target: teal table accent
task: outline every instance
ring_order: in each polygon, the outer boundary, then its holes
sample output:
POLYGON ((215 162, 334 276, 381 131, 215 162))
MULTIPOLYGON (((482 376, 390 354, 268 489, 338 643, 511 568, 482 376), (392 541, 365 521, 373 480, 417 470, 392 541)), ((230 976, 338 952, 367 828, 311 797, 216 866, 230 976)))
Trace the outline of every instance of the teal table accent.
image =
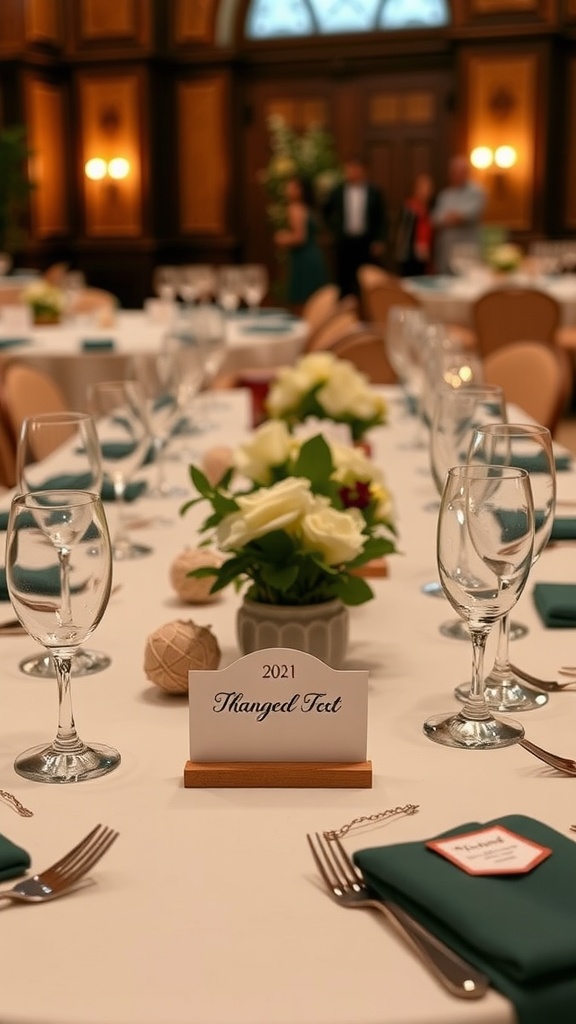
POLYGON ((16 337, 12 338, 6 337, 2 337, 0 340, 0 350, 1 350, 25 346, 31 344, 31 339, 26 337, 16 337))
POLYGON ((15 844, 5 836, 0 834, 0 880, 4 880, 19 876, 25 873, 30 866, 31 862, 29 854, 21 847, 15 844))
POLYGON ((111 338, 86 338, 81 341, 81 349, 84 351, 112 351, 115 347, 115 341, 111 338))
POLYGON ((547 628, 576 628, 576 584, 566 583, 552 583, 538 582, 533 589, 533 597, 535 605, 541 620, 547 628))
POLYGON ((576 517, 560 516, 554 519, 550 540, 576 540, 576 517))
MULTIPOLYGON (((60 593, 60 568, 57 564, 43 569, 33 570, 19 570, 19 578, 18 583, 20 587, 43 596, 53 596, 60 593)), ((0 601, 9 601, 9 596, 6 578, 6 571, 4 567, 0 567, 0 601)))

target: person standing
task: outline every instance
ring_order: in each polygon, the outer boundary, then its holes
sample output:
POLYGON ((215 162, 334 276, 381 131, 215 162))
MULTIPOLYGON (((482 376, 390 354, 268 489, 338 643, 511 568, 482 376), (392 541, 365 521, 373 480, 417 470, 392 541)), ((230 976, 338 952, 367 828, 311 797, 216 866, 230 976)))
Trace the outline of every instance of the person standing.
POLYGON ((431 177, 424 172, 416 176, 411 194, 406 200, 402 208, 397 241, 397 258, 399 274, 403 277, 420 276, 427 272, 432 256, 432 238, 433 232, 430 209, 433 192, 433 183, 431 177))
POLYGON ((288 260, 286 295, 288 304, 297 309, 319 288, 328 283, 328 274, 323 255, 316 239, 317 229, 316 218, 313 209, 313 189, 308 181, 295 177, 288 180, 285 187, 285 194, 287 202, 287 227, 278 230, 273 237, 277 245, 287 250, 288 260))
POLYGON ((432 214, 432 220, 435 231, 435 271, 440 274, 452 273, 450 262, 452 248, 459 243, 481 244, 480 225, 486 202, 486 193, 482 187, 470 179, 470 166, 466 157, 461 155, 453 157, 449 166, 449 184, 438 195, 432 214))
POLYGON ((363 159, 355 156, 348 159, 344 165, 344 180, 330 193, 324 209, 325 219, 335 239, 336 277, 342 296, 349 294, 358 295, 357 269, 365 263, 378 263, 384 254, 387 231, 387 215, 385 199, 379 188, 368 180, 367 168, 363 159))

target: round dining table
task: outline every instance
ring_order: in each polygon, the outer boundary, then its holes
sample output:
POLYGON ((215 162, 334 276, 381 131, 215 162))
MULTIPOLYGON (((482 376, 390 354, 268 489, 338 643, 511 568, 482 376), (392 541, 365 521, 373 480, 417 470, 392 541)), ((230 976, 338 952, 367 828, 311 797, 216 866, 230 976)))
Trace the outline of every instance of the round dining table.
MULTIPOLYGON (((344 668, 368 671, 368 756, 374 766, 371 789, 276 788, 184 788, 183 769, 189 754, 189 710, 186 696, 169 696, 146 678, 143 666, 147 636, 169 621, 189 620, 212 629, 221 649, 221 668, 239 658, 234 619, 241 598, 231 587, 213 604, 183 605, 171 587, 169 566, 186 547, 196 547, 206 509, 199 505, 180 516, 181 497, 153 499, 144 495, 127 508, 130 531, 153 550, 149 557, 114 565, 114 591, 103 619, 88 644, 111 655, 110 668, 72 682, 76 723, 81 737, 114 745, 121 753, 121 766, 101 779, 69 785, 37 785, 14 774, 13 759, 19 752, 56 734, 56 683, 23 675, 18 664, 36 645, 26 636, 2 635, 0 788, 13 793, 34 815, 24 819, 0 799, 0 831, 31 854, 33 873, 47 867, 100 822, 120 831, 118 840, 91 873, 94 884, 39 907, 0 903, 2 949, 1 1024, 514 1024, 512 1003, 493 988, 479 1001, 464 1001, 447 994, 379 915, 346 912, 325 893, 306 842, 306 833, 340 828, 354 819, 414 804, 418 810, 350 829, 344 841, 347 850, 424 840, 456 826, 512 813, 532 815, 569 837, 575 818, 574 781, 558 775, 517 745, 494 751, 449 749, 428 741, 421 726, 428 715, 456 708, 454 687, 470 677, 471 645, 441 635, 440 625, 455 615, 446 600, 425 596, 421 585, 436 576, 434 491, 426 450, 397 390, 388 388, 389 423, 370 433, 374 456, 395 496, 399 553, 388 558, 388 576, 371 579, 375 599, 351 610, 348 656, 344 668)), ((537 675, 554 678, 560 665, 576 663, 576 630, 544 628, 530 595, 535 582, 574 580, 574 541, 550 545, 536 565, 514 614, 529 630, 514 646, 514 659, 537 675)), ((192 498, 188 467, 212 447, 239 443, 249 430, 249 396, 241 389, 220 395, 204 432, 175 439, 167 454, 170 480, 192 498)), ((529 738, 564 755, 576 754, 576 692, 554 693, 543 707, 520 716, 529 738)), ((559 494, 576 508, 576 472, 559 473, 559 494)), ((10 604, 0 604, 0 622, 14 617, 10 604)), ((118 512, 107 505, 111 527, 118 512)))

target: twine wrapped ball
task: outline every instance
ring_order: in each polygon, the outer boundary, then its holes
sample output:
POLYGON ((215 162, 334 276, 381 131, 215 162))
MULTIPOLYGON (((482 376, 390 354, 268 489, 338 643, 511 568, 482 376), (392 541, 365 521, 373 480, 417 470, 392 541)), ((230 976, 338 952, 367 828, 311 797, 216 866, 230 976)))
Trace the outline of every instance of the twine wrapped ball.
POLYGON ((221 593, 211 594, 210 591, 215 581, 215 576, 200 578, 191 577, 187 574, 194 569, 206 566, 219 566, 222 560, 216 552, 203 549, 191 549, 187 548, 173 560, 170 569, 170 581, 173 588, 181 600, 187 603, 196 604, 208 603, 219 599, 221 593))
POLYGON ((148 636, 145 647, 144 662, 144 673, 150 681, 169 693, 183 694, 188 692, 188 671, 193 670, 216 670, 220 663, 221 653, 218 643, 210 628, 200 626, 192 621, 175 620, 165 624, 148 636))
POLYGON ((222 445, 220 446, 214 446, 205 452, 202 461, 202 469, 211 484, 214 485, 220 480, 223 475, 234 463, 232 448, 222 445))

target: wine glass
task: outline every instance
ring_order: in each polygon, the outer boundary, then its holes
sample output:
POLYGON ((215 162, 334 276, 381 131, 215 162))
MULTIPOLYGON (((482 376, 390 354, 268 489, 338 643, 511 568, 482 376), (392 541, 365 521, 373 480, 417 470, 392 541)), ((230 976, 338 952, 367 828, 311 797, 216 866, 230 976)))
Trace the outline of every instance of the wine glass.
POLYGON ((177 421, 179 410, 176 398, 177 383, 175 362, 172 353, 164 348, 152 355, 138 355, 133 358, 134 373, 144 397, 146 412, 152 436, 152 442, 155 454, 156 482, 148 492, 149 496, 160 498, 180 496, 182 492, 169 484, 166 479, 166 452, 177 421))
MULTIPOLYGON (((99 495, 102 487, 103 474, 98 439, 93 418, 83 412, 63 412, 40 414, 24 419, 17 448, 16 463, 16 477, 21 492, 55 490, 87 490, 99 495)), ((74 676, 82 676, 103 670, 110 665, 110 657, 104 653, 79 648, 74 657, 74 676)), ((28 676, 53 677, 55 673, 53 662, 49 654, 27 656, 20 664, 20 669, 28 676)))
POLYGON ((155 268, 153 274, 153 284, 155 291, 159 298, 165 301, 174 301, 176 297, 178 288, 179 268, 171 265, 162 265, 155 268))
POLYGON ((191 305, 195 302, 207 301, 214 292, 216 285, 216 277, 214 268, 207 264, 187 264, 179 268, 177 283, 178 292, 186 305, 191 305))
POLYGON ((216 296, 219 306, 227 313, 233 313, 238 309, 243 289, 241 268, 235 265, 226 266, 219 267, 217 274, 217 285, 216 296))
MULTIPOLYGON (((205 369, 204 364, 204 356, 197 317, 200 311, 199 306, 191 317, 181 318, 163 338, 162 349, 173 363, 175 388, 174 395, 177 408, 183 421, 191 421, 193 404, 204 380, 205 369)), ((198 429, 190 424, 188 433, 195 434, 198 429)), ((179 435, 185 434, 185 430, 179 428, 179 435)), ((196 458, 196 453, 189 453, 190 458, 196 458)))
POLYGON ((251 311, 257 312, 260 305, 266 294, 268 287, 268 274, 265 266, 260 264, 247 264, 242 267, 242 286, 244 299, 251 311))
POLYGON ((473 648, 472 682, 463 707, 459 712, 436 715, 424 722, 424 732, 430 739, 447 746, 478 749, 496 748, 513 744, 524 737, 522 726, 508 718, 503 721, 493 716, 484 693, 483 661, 487 638, 494 623, 510 612, 524 588, 532 562, 534 538, 534 511, 528 472, 517 467, 467 464, 449 469, 443 491, 437 531, 437 555, 440 578, 448 600, 468 626, 473 648))
MULTIPOLYGON (((475 464, 493 463, 506 466, 516 466, 530 470, 529 475, 535 511, 535 532, 533 562, 537 561, 549 539, 553 524, 556 492, 556 475, 551 435, 549 429, 537 424, 494 423, 478 427, 472 438, 468 462, 475 464)), ((523 711, 541 707, 549 700, 547 695, 524 684, 512 671, 509 660, 509 616, 505 615, 499 624, 498 643, 494 666, 485 681, 486 700, 491 708, 502 711, 523 711)), ((466 686, 457 688, 456 693, 459 699, 464 699, 466 686)))
POLYGON ((112 546, 114 559, 125 560, 139 558, 150 554, 152 549, 145 545, 132 543, 125 527, 123 510, 127 485, 135 473, 142 465, 147 455, 151 439, 149 425, 145 409, 145 399, 139 384, 133 380, 94 383, 89 390, 89 400, 94 413, 104 473, 112 485, 119 511, 117 527, 112 546))
POLYGON ((456 242, 451 246, 449 261, 452 272, 458 276, 467 277, 471 275, 480 267, 482 262, 480 246, 474 242, 456 242))
POLYGON ((55 741, 26 750, 16 758, 14 766, 18 774, 37 782, 64 783, 95 778, 111 771, 120 764, 120 754, 114 748, 99 744, 86 744, 79 738, 74 722, 70 689, 70 680, 74 654, 99 624, 107 605, 111 589, 112 563, 110 540, 105 514, 99 496, 83 490, 52 490, 18 495, 12 500, 7 533, 6 558, 7 586, 16 615, 29 635, 49 651, 54 661, 59 695, 58 729, 55 741), (56 553, 57 565, 52 564, 56 553))

